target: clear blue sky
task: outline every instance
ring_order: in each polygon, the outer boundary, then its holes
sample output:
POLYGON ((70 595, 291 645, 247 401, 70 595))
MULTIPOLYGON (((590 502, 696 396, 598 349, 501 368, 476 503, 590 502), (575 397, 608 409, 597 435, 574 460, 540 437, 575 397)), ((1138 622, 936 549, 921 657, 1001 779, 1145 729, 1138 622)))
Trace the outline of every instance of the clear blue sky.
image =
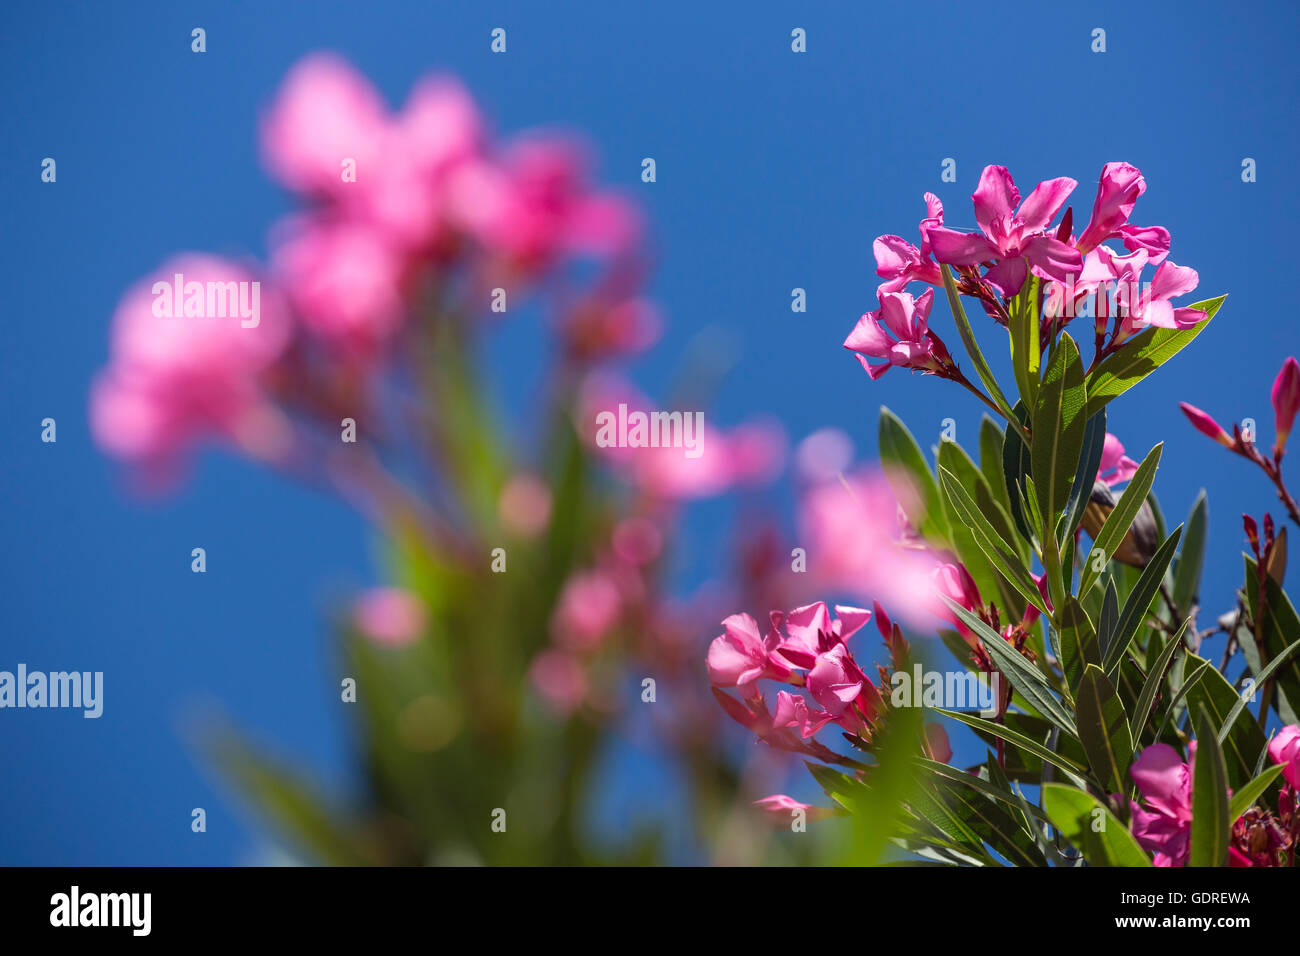
MULTIPOLYGON (((1149 179, 1136 221, 1171 228, 1175 261, 1199 269, 1203 296, 1232 293, 1220 316, 1188 352, 1111 410, 1111 428, 1138 458, 1159 439, 1167 445, 1156 488, 1173 524, 1204 485, 1212 503, 1207 603, 1223 611, 1241 578, 1239 514, 1275 506, 1264 480, 1189 429, 1175 405, 1184 398, 1226 420, 1254 417, 1271 443, 1270 383, 1284 356, 1297 351, 1289 255, 1297 216, 1294 40, 1300 26, 1293 3, 883 4, 635 4, 374 2, 363 3, 5 4, 0 15, 3 319, 0 323, 0 538, 3 542, 0 666, 106 671, 105 717, 93 722, 70 712, 0 711, 0 863, 232 863, 252 859, 260 844, 247 819, 183 741, 185 723, 216 705, 332 782, 345 780, 347 740, 335 694, 326 621, 331 604, 375 573, 367 530, 341 505, 217 452, 205 457, 185 492, 159 505, 128 500, 115 469, 87 440, 86 386, 105 358, 107 321, 123 288, 177 250, 262 254, 266 228, 287 202, 258 167, 254 121, 288 67, 309 50, 338 49, 375 80, 393 104, 431 67, 459 73, 504 133, 551 123, 584 130, 603 154, 601 176, 645 200, 661 262, 651 288, 670 322, 664 343, 636 369, 643 387, 663 388, 680 354, 706 329, 720 330, 738 362, 720 391, 715 418, 727 424, 761 411, 779 416, 795 439, 828 424, 850 431, 863 455, 874 455, 876 409, 888 403, 929 445, 947 416, 973 442, 981 411, 952 387, 895 372, 873 385, 839 345, 859 314, 875 304, 871 240, 882 232, 914 237, 927 189, 944 199, 951 223, 973 226, 968 198, 985 163, 1006 164, 1026 193, 1039 179, 1068 174, 1083 183, 1072 202, 1085 219, 1097 173, 1107 160, 1131 160, 1149 179), (190 574, 189 550, 207 548, 209 573, 190 574), (507 28, 508 54, 489 53, 489 30, 507 28), (207 808, 209 833, 190 833, 189 811, 207 808), (808 289, 808 313, 789 312, 792 287, 808 289), (58 444, 41 444, 39 422, 57 418, 58 444), (642 157, 656 157, 658 183, 639 182, 642 157), (192 27, 207 29, 207 53, 190 53, 192 27), (808 53, 790 52, 791 28, 807 30, 808 53), (40 182, 40 161, 57 159, 58 183, 40 182), (1242 158, 1258 161, 1258 183, 1240 182, 1242 158), (957 159, 957 183, 939 182, 943 158, 957 159), (1094 27, 1107 30, 1107 53, 1089 51, 1094 27)), ((724 553, 725 508, 702 507, 691 524, 685 583, 698 578, 724 553)), ((522 405, 531 367, 519 348, 499 355, 510 384, 502 401, 522 405)), ((657 780, 633 759, 621 773, 657 780)), ((952 330, 937 306, 939 334, 952 330)))

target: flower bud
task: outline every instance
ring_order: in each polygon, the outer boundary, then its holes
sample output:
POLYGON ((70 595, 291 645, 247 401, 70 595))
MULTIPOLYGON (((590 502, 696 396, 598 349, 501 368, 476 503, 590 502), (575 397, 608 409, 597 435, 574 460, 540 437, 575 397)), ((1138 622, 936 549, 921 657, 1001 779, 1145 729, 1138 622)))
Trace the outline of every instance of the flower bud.
POLYGON ((1234 447, 1234 441, 1226 432, 1213 418, 1203 411, 1185 402, 1181 402, 1179 407, 1197 430, 1229 449, 1234 447))
POLYGON ((1294 357, 1289 357, 1283 365, 1273 385, 1271 396, 1275 417, 1276 438, 1274 450, 1279 451, 1284 447, 1298 410, 1300 410, 1300 365, 1294 357))

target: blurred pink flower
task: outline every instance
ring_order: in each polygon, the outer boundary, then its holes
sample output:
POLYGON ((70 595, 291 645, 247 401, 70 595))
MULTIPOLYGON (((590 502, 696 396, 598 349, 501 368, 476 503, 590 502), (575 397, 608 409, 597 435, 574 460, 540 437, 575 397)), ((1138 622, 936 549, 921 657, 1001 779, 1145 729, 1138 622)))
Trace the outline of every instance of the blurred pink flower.
POLYGON ((353 607, 353 619, 358 631, 378 643, 393 647, 404 647, 416 641, 426 627, 427 617, 423 602, 413 593, 404 589, 392 587, 382 587, 368 590, 358 598, 353 607))
POLYGON ((584 153, 576 144, 563 139, 537 137, 516 142, 499 161, 470 163, 458 171, 452 183, 450 201, 455 218, 488 249, 518 269, 531 272, 568 255, 616 256, 627 251, 641 235, 640 217, 629 202, 610 193, 589 191, 584 153))
POLYGON ((598 569, 579 572, 571 576, 565 584, 557 601, 551 624, 552 635, 556 642, 573 649, 590 649, 599 643, 608 633, 617 621, 622 610, 622 600, 617 580, 607 571, 598 569))
POLYGON ((913 624, 927 627, 933 620, 928 616, 934 600, 930 573, 938 562, 927 552, 903 546, 898 534, 898 500, 882 473, 865 468, 845 478, 812 484, 801 495, 798 514, 799 542, 807 553, 809 571, 820 585, 866 600, 877 599, 913 624))
POLYGON ((529 671, 531 681, 546 702, 560 715, 566 716, 576 711, 586 697, 588 686, 587 679, 581 663, 571 652, 549 648, 535 657, 529 671))
POLYGON ((932 759, 939 762, 946 763, 952 759, 953 753, 946 730, 942 725, 935 723, 926 723, 924 730, 926 740, 932 759))
POLYGON ((808 821, 824 818, 833 814, 832 810, 800 802, 785 794, 776 794, 754 801, 755 806, 770 814, 783 824, 789 824, 794 817, 794 811, 803 811, 808 821))
POLYGON ((552 498, 549 487, 537 476, 526 473, 520 473, 511 477, 502 492, 498 505, 498 513, 503 526, 512 533, 525 537, 533 537, 545 529, 551 520, 552 498))
POLYGON ((302 325, 339 354, 365 363, 376 358, 401 325, 406 310, 401 289, 403 261, 397 250, 375 229, 352 220, 303 216, 282 223, 274 239, 272 265, 302 325))
POLYGON ((110 364, 95 378, 90 397, 90 426, 96 442, 110 454, 131 461, 159 478, 176 467, 183 452, 203 436, 222 437, 251 454, 273 460, 285 452, 289 439, 288 425, 270 403, 263 390, 262 377, 286 345, 288 326, 280 297, 241 265, 209 255, 187 254, 174 258, 125 293, 112 320, 110 364), (257 324, 248 326, 233 304, 243 297, 258 304, 257 324), (167 307, 177 274, 183 276, 184 292, 173 315, 167 307))

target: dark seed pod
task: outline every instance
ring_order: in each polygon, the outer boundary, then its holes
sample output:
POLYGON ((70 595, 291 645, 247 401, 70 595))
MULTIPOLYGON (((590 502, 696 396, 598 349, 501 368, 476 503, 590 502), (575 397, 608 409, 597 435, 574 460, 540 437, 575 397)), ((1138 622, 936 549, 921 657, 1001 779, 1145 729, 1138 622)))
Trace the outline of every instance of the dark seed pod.
MULTIPOLYGON (((1154 515, 1148 503, 1144 500, 1131 526, 1113 555, 1113 559, 1135 568, 1145 568, 1158 549, 1159 543, 1154 515)), ((1094 541, 1117 503, 1115 495, 1104 481, 1098 480, 1094 484, 1082 521, 1083 528, 1094 541)))

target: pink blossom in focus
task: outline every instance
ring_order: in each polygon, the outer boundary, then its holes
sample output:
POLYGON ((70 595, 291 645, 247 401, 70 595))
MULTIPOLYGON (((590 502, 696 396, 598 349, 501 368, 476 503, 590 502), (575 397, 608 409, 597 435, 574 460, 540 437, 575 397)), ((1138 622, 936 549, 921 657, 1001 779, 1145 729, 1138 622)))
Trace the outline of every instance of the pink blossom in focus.
POLYGON ((879 378, 892 367, 934 372, 944 367, 944 352, 928 328, 928 317, 934 296, 933 289, 928 289, 916 300, 908 292, 881 292, 879 309, 863 315, 843 343, 845 348, 855 353, 862 366, 873 380, 879 378), (869 364, 867 358, 883 359, 885 364, 869 364))
POLYGON ((935 260, 955 266, 974 266, 990 260, 1000 260, 984 277, 1007 297, 1019 292, 1030 267, 1040 277, 1064 281, 1072 274, 1078 276, 1082 267, 1082 254, 1062 240, 1043 234, 1077 184, 1075 180, 1064 177, 1039 183, 1023 203, 1013 180, 1004 166, 986 166, 972 197, 980 233, 963 233, 940 226, 930 228, 929 236, 935 260))
POLYGON ((416 595, 402 588, 384 587, 367 590, 355 603, 352 612, 355 625, 360 632, 378 643, 393 647, 407 646, 416 640, 426 627, 427 617, 424 605, 416 595))
POLYGON ((1138 468, 1138 463, 1124 454, 1125 448, 1114 435, 1107 433, 1104 440, 1102 455, 1098 471, 1098 477, 1112 487, 1125 482, 1131 478, 1138 468))
POLYGON ((1272 387, 1271 400, 1275 415, 1275 449, 1280 450, 1284 447, 1300 406, 1300 365, 1294 357, 1287 357, 1272 387))
POLYGON ((750 615, 741 613, 730 616, 723 621, 724 633, 712 641, 707 656, 707 666, 712 683, 717 687, 744 686, 763 678, 783 680, 790 675, 790 668, 775 654, 780 638, 775 629, 765 638, 760 635, 757 623, 750 615))
POLYGON ((1156 866, 1186 866, 1190 850, 1190 831, 1192 815, 1192 778, 1196 746, 1193 740, 1189 745, 1189 761, 1185 763, 1174 748, 1166 744, 1154 744, 1145 748, 1130 770, 1131 777, 1143 799, 1142 803, 1131 801, 1132 831, 1141 847, 1155 853, 1153 861, 1156 866))
POLYGON ((1300 791, 1300 725, 1292 725, 1281 728, 1269 742, 1268 753, 1275 764, 1288 764, 1282 775, 1289 786, 1295 790, 1300 791))
POLYGON ((901 291, 911 281, 920 281, 935 285, 942 285, 942 277, 939 267, 931 257, 929 229, 943 226, 943 206, 938 197, 928 192, 924 194, 928 218, 921 221, 919 228, 922 241, 919 249, 898 236, 884 235, 877 238, 872 245, 877 265, 877 274, 886 280, 879 288, 879 294, 901 291))
POLYGON ((1230 448, 1234 447, 1234 441, 1220 425, 1207 413, 1185 402, 1180 402, 1179 407, 1196 429, 1225 447, 1230 448))
POLYGON ((1138 168, 1126 162, 1111 162, 1103 166, 1089 224, 1075 244, 1080 252, 1086 254, 1110 238, 1121 237, 1126 247, 1131 251, 1142 249, 1150 253, 1151 263, 1160 263, 1170 248, 1169 233, 1161 227, 1133 227, 1128 222, 1137 200, 1146 189, 1145 179, 1138 168))
MULTIPOLYGON (((283 305, 276 291, 240 265, 212 256, 188 254, 174 258, 125 293, 112 320, 110 364, 93 381, 90 402, 90 427, 95 440, 106 451, 161 476, 175 468, 185 450, 204 437, 220 437, 257 456, 273 460, 285 453, 289 439, 288 425, 264 393, 262 378, 286 345, 288 328, 283 305), (163 294, 182 273, 187 291, 196 282, 201 290, 243 283, 251 298, 254 281, 259 283, 260 316, 255 326, 245 327, 237 309, 226 317, 187 314, 160 315, 163 294)), ((208 299, 204 293, 199 311, 206 313, 208 299)), ((178 309, 192 300, 186 290, 178 309)))

